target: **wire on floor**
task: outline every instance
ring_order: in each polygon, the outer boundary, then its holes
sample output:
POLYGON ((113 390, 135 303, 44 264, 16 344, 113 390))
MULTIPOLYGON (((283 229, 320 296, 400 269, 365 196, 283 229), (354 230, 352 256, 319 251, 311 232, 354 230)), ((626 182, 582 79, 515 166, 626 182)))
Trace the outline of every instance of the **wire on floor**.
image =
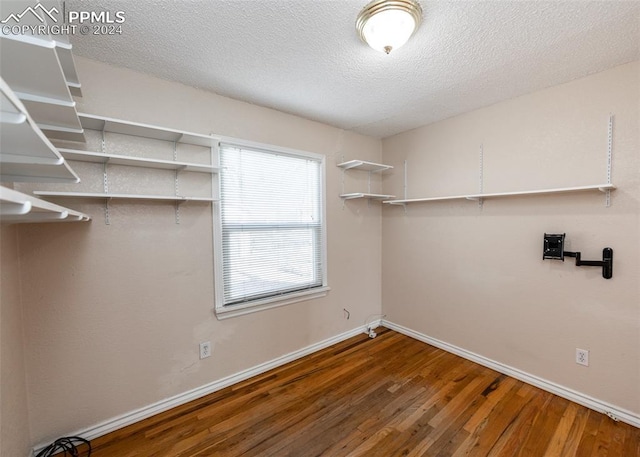
POLYGON ((40 451, 35 457, 51 457, 58 454, 62 456, 81 457, 90 457, 92 449, 90 443, 88 440, 78 437, 63 437, 58 439, 51 444, 40 451), (87 445, 87 449, 81 453, 78 448, 83 445, 87 445))

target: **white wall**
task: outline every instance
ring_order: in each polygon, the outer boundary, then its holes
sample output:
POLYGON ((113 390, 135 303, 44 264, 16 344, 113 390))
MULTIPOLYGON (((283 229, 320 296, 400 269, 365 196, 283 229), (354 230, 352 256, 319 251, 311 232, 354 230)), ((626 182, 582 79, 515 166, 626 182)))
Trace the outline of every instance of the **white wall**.
POLYGON ((385 207, 383 214, 383 309, 390 321, 634 412, 640 414, 640 197, 639 64, 635 62, 391 137, 383 141, 383 161, 397 167, 384 181, 384 192, 402 196, 402 161, 407 160, 409 198, 477 193, 479 189, 479 145, 484 144, 484 189, 486 193, 587 185, 606 182, 607 125, 609 112, 615 115, 613 142, 613 183, 619 188, 612 193, 611 207, 605 207, 603 194, 595 193, 485 200, 482 210, 476 202, 462 200, 412 204, 405 213, 401 207, 385 207), (604 246, 614 249, 613 279, 603 280, 600 268, 575 267, 573 259, 558 261, 542 260, 543 233, 567 233, 568 250, 581 251, 584 259, 601 259, 604 246), (590 350, 590 365, 587 369, 574 363, 576 347, 590 350))
MULTIPOLYGON (((366 318, 383 310, 389 320, 638 413, 640 409, 640 272, 638 64, 630 64, 402 134, 382 141, 349 133, 329 126, 79 57, 77 64, 85 95, 79 104, 80 111, 202 133, 214 133, 327 154, 327 192, 329 284, 333 290, 324 298, 223 321, 214 318, 211 210, 207 205, 182 205, 181 225, 174 224, 174 206, 156 203, 112 203, 110 225, 104 225, 103 203, 66 202, 94 217, 90 224, 29 224, 9 229, 9 250, 3 238, 2 355, 2 448, 21 453, 27 439, 25 396, 19 382, 26 372, 32 444, 42 443, 205 384, 362 325, 366 318), (402 163, 408 159, 410 197, 470 193, 478 189, 478 149, 484 143, 485 192, 590 184, 604 181, 607 113, 615 113, 613 182, 618 186, 607 209, 600 194, 518 198, 486 202, 481 211, 475 202, 449 202, 385 208, 362 201, 343 202, 337 197, 343 187, 339 161, 357 158, 388 163, 397 166, 384 180, 383 192, 402 195, 402 163), (582 251, 585 258, 598 258, 606 245, 614 249, 614 279, 602 280, 599 269, 541 260, 543 232, 568 232, 569 249, 582 251), (5 348, 22 343, 16 297, 22 294, 26 370, 15 352, 8 359, 5 348), (591 350, 591 367, 578 367, 573 361, 576 346, 591 350), (14 406, 6 406, 5 367, 9 364, 17 369, 11 379, 14 406), (211 340, 214 356, 201 362, 197 356, 198 342, 211 340), (15 411, 17 432, 5 442, 6 413, 15 411), (18 262, 22 289, 5 291, 5 274, 16 284, 18 262), (343 307, 351 311, 351 320, 344 319, 343 307)), ((345 192, 364 190, 367 177, 352 174, 345 177, 345 192)))
POLYGON ((26 456, 30 445, 25 369, 22 309, 20 302, 19 285, 17 231, 13 226, 2 226, 0 230, 0 457, 7 457, 26 456))
POLYGON ((328 270, 330 291, 326 297, 218 322, 213 313, 212 213, 210 205, 182 204, 180 225, 175 224, 173 204, 111 202, 109 226, 104 224, 103 203, 64 202, 93 216, 92 223, 23 225, 19 229, 22 288, 27 347, 27 366, 33 443, 42 443, 208 383, 355 328, 381 309, 381 208, 377 205, 368 206, 366 202, 351 202, 343 207, 341 199, 341 173, 335 165, 344 158, 380 161, 380 140, 345 132, 329 126, 82 58, 76 60, 84 96, 79 102, 79 111, 206 134, 214 133, 327 155, 328 270), (198 342, 212 341, 212 358, 198 360, 198 342), (345 319, 343 308, 350 310, 350 320, 345 319))

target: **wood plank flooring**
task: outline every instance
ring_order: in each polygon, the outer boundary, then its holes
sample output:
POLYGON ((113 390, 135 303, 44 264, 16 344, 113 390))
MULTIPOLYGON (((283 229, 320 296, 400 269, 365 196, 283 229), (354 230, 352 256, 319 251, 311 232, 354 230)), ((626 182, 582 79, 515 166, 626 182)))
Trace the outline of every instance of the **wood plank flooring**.
POLYGON ((380 328, 376 340, 361 335, 266 373, 94 440, 94 457, 201 457, 209 456, 248 457, 378 456, 382 457, 455 456, 530 456, 534 457, 571 456, 609 456, 640 457, 640 429, 621 423, 564 399, 390 330, 380 328))

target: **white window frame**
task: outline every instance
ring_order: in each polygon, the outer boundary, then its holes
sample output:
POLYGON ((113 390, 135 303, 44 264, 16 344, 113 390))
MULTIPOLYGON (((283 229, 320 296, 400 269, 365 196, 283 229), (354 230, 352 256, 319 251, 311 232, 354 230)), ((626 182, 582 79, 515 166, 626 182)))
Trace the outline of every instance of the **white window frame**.
MULTIPOLYGON (((322 227, 321 239, 322 285, 308 290, 292 292, 275 297, 254 300, 243 303, 224 306, 223 254, 221 200, 214 202, 213 209, 213 242, 215 302, 214 311, 218 319, 224 319, 318 298, 326 296, 330 288, 327 282, 327 232, 326 209, 326 159, 324 155, 315 153, 255 142, 228 137, 221 137, 215 150, 215 160, 220 163, 220 144, 241 147, 300 158, 307 158, 318 161, 320 165, 320 180, 322 227)), ((214 195, 221 196, 221 180, 217 179, 214 183, 214 195)), ((222 168, 219 173, 225 173, 222 168)))

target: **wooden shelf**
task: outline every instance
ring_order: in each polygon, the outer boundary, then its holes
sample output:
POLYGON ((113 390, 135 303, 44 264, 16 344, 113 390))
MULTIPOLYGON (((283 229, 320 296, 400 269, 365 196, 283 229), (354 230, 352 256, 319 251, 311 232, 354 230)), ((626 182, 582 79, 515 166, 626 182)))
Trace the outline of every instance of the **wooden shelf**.
POLYGON ((185 162, 153 159, 93 152, 80 150, 59 148, 61 155, 68 160, 97 163, 106 163, 119 165, 160 169, 207 173, 215 173, 219 172, 219 168, 209 165, 185 162))
POLYGON ((75 221, 89 221, 91 218, 87 215, 22 193, 11 189, 0 186, 0 222, 5 223, 18 223, 53 222, 64 221, 68 222, 75 221))
POLYGON ((220 139, 209 135, 204 135, 150 125, 120 120, 94 115, 79 113, 79 116, 82 127, 88 129, 141 137, 207 147, 213 147, 220 139))
POLYGON ((209 197, 196 197, 176 196, 154 195, 121 194, 113 193, 95 193, 73 192, 41 191, 34 191, 34 194, 39 196, 46 197, 73 198, 106 199, 117 199, 140 200, 170 201, 179 202, 193 201, 212 202, 217 201, 216 199, 209 197))
POLYGON ((20 101, 4 80, 0 78, 0 121, 2 133, 0 137, 0 177, 1 181, 22 182, 80 182, 79 178, 68 165, 65 160, 42 132, 31 117, 25 107, 20 101))
POLYGON ((378 200, 387 200, 396 197, 393 195, 376 194, 370 193, 348 193, 346 194, 341 194, 340 197, 346 200, 351 199, 357 199, 364 198, 378 200))
POLYGON ((371 172, 382 172, 393 168, 393 166, 381 164, 359 160, 351 160, 337 165, 337 166, 346 170, 354 169, 371 172))
POLYGON ((495 193, 473 194, 453 196, 433 197, 384 201, 383 203, 395 205, 404 205, 410 203, 414 203, 462 199, 477 201, 481 199, 499 198, 508 197, 534 195, 543 195, 563 193, 571 193, 589 191, 596 191, 605 192, 608 190, 614 190, 615 186, 611 184, 599 184, 597 185, 572 187, 522 191, 495 193))

